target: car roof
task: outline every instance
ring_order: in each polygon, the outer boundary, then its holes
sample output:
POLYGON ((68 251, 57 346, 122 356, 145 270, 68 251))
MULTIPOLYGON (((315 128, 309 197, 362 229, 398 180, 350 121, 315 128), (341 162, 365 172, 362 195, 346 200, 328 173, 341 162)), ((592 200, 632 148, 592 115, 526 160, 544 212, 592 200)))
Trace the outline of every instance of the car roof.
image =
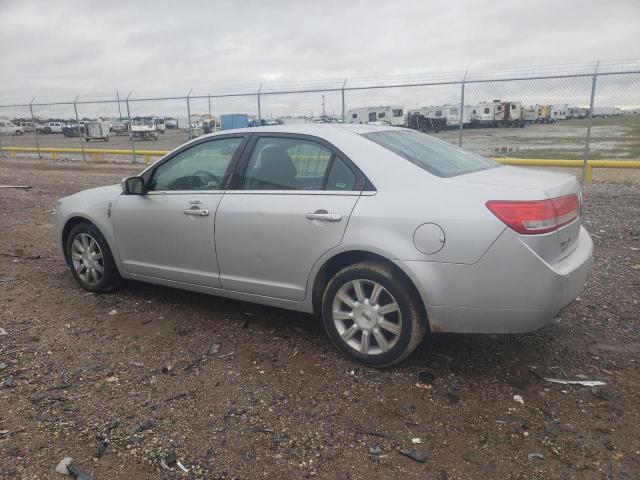
POLYGON ((291 124, 272 126, 264 126, 225 130, 211 134, 214 135, 219 134, 242 133, 259 133, 270 132, 300 134, 313 135, 321 137, 330 136, 334 134, 348 133, 359 134, 381 131, 398 130, 402 128, 385 125, 347 124, 330 123, 332 124, 291 124))

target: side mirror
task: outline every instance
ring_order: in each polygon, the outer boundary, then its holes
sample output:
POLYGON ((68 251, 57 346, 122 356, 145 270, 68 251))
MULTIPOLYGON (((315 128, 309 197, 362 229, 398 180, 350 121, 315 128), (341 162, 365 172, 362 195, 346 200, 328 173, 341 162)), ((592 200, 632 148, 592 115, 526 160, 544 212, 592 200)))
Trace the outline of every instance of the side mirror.
POLYGON ((128 177, 123 179, 121 183, 123 192, 126 195, 140 195, 144 193, 144 182, 142 177, 136 176, 128 177))

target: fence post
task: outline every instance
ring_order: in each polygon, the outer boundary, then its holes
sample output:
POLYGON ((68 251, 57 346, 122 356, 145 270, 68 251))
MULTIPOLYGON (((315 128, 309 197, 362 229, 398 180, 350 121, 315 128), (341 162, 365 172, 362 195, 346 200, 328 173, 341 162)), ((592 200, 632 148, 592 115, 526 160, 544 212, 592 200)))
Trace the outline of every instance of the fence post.
POLYGON ((78 136, 81 148, 82 154, 83 162, 86 162, 86 158, 84 149, 83 138, 82 138, 77 107, 77 97, 78 99, 77 95, 73 102, 76 120, 76 124, 78 129, 78 136))
POLYGON ((346 78, 345 77, 341 90, 341 114, 343 123, 346 123, 345 110, 345 87, 348 79, 346 78))
POLYGON ((188 118, 187 116, 188 130, 188 139, 190 140, 193 138, 192 135, 191 119, 190 108, 190 95, 193 89, 190 89, 186 97, 187 109, 188 118))
POLYGON ((465 86, 466 78, 468 71, 467 69, 462 80, 461 85, 461 99, 460 103, 459 122, 459 130, 458 147, 462 147, 463 132, 464 128, 463 124, 464 116, 464 104, 465 86))
POLYGON ((42 157, 40 151, 38 132, 37 131, 35 119, 33 111, 33 101, 35 100, 35 96, 31 101, 29 105, 30 110, 31 118, 34 128, 34 132, 38 157, 42 161, 42 157))
POLYGON ((128 132, 130 137, 130 141, 132 145, 133 156, 132 163, 136 163, 136 155, 134 135, 132 129, 132 121, 130 113, 130 109, 129 100, 130 96, 132 93, 132 91, 130 91, 126 99, 126 103, 128 119, 128 132))
POLYGON ((257 95, 258 118, 258 120, 260 125, 258 126, 261 126, 262 119, 261 114, 261 95, 260 95, 262 87, 262 83, 261 83, 258 90, 257 95))
POLYGON ((211 121, 211 99, 210 94, 207 94, 208 102, 208 111, 209 121, 211 121))
POLYGON ((600 61, 598 60, 595 67, 594 73, 592 77, 592 83, 590 105, 587 122, 587 129, 585 141, 585 145, 582 172, 582 183, 591 183, 591 172, 588 168, 588 160, 590 140, 591 128, 593 114, 595 93, 597 80, 597 74, 600 61))
POLYGON ((119 116, 119 121, 122 117, 120 101, 119 92, 120 91, 116 90, 117 100, 119 116))

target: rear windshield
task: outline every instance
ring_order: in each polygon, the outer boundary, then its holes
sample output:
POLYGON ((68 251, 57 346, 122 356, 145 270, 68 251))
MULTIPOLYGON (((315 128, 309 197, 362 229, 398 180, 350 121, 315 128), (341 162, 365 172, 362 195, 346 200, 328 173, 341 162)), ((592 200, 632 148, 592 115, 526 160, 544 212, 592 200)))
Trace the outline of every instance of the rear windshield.
POLYGON ((420 132, 407 130, 389 130, 362 134, 366 138, 408 160, 431 174, 441 177, 450 177, 501 166, 497 162, 455 146, 431 136, 420 132))

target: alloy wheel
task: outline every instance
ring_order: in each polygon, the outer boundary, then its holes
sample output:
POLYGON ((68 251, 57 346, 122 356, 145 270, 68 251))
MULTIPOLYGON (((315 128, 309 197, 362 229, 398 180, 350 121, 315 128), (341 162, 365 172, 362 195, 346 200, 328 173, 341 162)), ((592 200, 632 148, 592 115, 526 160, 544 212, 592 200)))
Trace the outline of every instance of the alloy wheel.
POLYGON ((103 254, 97 241, 89 234, 84 232, 77 234, 72 243, 71 250, 71 258, 74 269, 80 279, 88 285, 97 285, 101 280, 104 273, 104 261, 103 254))
POLYGON ((390 350, 398 342, 402 329, 402 318, 399 305, 395 299, 385 287, 374 281, 366 279, 356 279, 348 282, 338 289, 333 301, 332 316, 336 328, 343 342, 356 351, 368 355, 380 355, 390 350))

